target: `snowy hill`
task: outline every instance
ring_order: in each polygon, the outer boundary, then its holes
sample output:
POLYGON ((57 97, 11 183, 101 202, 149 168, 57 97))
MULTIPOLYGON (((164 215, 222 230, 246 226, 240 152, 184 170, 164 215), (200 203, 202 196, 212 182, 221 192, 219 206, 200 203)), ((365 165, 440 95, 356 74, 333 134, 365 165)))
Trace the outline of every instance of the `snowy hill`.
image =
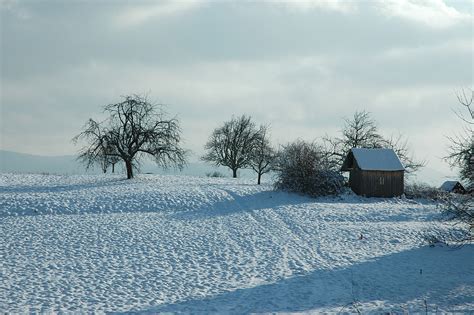
POLYGON ((466 312, 474 310, 474 265, 474 246, 468 245, 456 250, 443 246, 427 247, 423 237, 425 232, 434 228, 441 230, 451 227, 436 222, 439 211, 435 204, 425 201, 410 201, 398 199, 367 199, 348 194, 341 197, 313 199, 272 190, 270 185, 256 186, 253 181, 179 176, 143 175, 128 181, 119 176, 85 175, 69 176, 0 174, 0 309, 6 313, 53 312, 143 312, 213 313, 334 312, 424 312, 447 311, 466 312))

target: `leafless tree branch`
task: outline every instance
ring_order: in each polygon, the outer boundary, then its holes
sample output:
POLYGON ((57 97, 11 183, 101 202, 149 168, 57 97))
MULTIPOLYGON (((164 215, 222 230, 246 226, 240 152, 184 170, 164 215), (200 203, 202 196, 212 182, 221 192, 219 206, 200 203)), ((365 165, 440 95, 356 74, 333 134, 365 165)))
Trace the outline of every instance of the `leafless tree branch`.
POLYGON ((250 116, 243 115, 237 118, 233 117, 230 121, 225 122, 224 125, 214 130, 205 146, 206 153, 202 158, 202 160, 213 163, 217 166, 225 166, 230 168, 233 172, 233 177, 236 178, 238 169, 250 166, 252 155, 251 155, 255 142, 259 136, 259 132, 256 127, 250 116))
POLYGON ((161 108, 149 102, 146 96, 134 95, 125 96, 122 102, 106 105, 103 110, 110 115, 104 122, 98 123, 91 119, 87 123, 84 131, 74 138, 72 141, 85 140, 88 144, 81 149, 79 157, 88 167, 97 162, 101 156, 106 157, 111 163, 120 159, 124 161, 129 179, 133 177, 133 170, 138 167, 140 158, 146 156, 151 156, 157 164, 163 167, 174 166, 181 168, 186 162, 186 151, 181 148, 181 131, 178 120, 174 118, 168 119, 161 108))

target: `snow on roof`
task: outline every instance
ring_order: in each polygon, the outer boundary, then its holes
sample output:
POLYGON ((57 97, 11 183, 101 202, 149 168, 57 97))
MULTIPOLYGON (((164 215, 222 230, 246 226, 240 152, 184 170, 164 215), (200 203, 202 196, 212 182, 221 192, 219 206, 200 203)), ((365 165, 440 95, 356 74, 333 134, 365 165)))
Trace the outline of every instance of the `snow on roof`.
POLYGON ((459 181, 446 181, 441 185, 440 189, 448 192, 452 191, 458 182, 459 181))
POLYGON ((376 149, 356 148, 352 148, 351 151, 360 169, 365 170, 392 171, 400 171, 405 170, 403 166, 395 152, 391 149, 376 149))

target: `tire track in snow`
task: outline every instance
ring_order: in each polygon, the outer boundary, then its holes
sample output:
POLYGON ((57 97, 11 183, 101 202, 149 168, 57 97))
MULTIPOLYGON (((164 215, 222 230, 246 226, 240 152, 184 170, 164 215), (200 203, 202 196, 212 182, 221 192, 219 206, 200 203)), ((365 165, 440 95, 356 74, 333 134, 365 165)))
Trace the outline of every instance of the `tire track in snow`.
POLYGON ((273 250, 279 254, 279 261, 282 267, 280 267, 282 275, 286 275, 299 274, 309 270, 308 258, 305 254, 310 248, 309 243, 300 236, 295 229, 292 229, 290 224, 284 220, 283 220, 281 215, 271 208, 265 208, 252 215, 254 219, 260 227, 264 229, 268 239, 271 240, 271 246, 273 250))

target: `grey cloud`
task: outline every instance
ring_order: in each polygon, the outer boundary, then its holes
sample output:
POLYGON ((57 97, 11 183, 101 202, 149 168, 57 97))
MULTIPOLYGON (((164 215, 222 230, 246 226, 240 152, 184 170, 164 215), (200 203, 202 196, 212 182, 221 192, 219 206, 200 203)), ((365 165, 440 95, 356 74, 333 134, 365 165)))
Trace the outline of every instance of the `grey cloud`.
POLYGON ((465 28, 454 28, 449 31, 429 29, 385 18, 371 8, 351 14, 343 14, 331 11, 312 10, 303 12, 287 11, 257 3, 216 3, 212 5, 202 6, 173 18, 151 19, 135 27, 125 28, 117 27, 112 19, 128 5, 113 5, 109 3, 94 5, 90 3, 69 5, 54 3, 31 6, 32 17, 26 21, 4 13, 3 37, 6 46, 14 50, 15 54, 6 54, 2 59, 4 76, 9 77, 52 71, 89 61, 114 61, 134 62, 152 65, 162 65, 229 60, 259 60, 276 59, 288 56, 329 55, 345 52, 349 55, 367 56, 395 47, 438 43, 446 31, 451 37, 466 36, 465 28))
POLYGON ((2 147, 33 153, 71 154, 75 149, 69 141, 88 117, 100 117, 100 106, 118 100, 122 94, 149 92, 151 97, 168 104, 170 113, 181 116, 186 146, 199 154, 208 134, 217 124, 235 114, 249 113, 262 123, 271 123, 275 143, 282 143, 300 137, 310 140, 338 130, 344 116, 351 115, 355 109, 369 109, 387 133, 401 131, 414 139, 413 147, 440 152, 444 149, 439 134, 457 127, 457 120, 448 118, 455 103, 453 89, 472 84, 472 26, 461 23, 448 28, 431 28, 419 23, 382 15, 376 7, 361 6, 356 10, 344 13, 332 10, 285 10, 280 7, 259 3, 214 2, 184 10, 175 15, 145 18, 142 22, 124 27, 117 24, 117 17, 133 5, 129 2, 75 2, 71 3, 57 2, 19 2, 23 14, 10 10, 1 9, 1 63, 2 147))

